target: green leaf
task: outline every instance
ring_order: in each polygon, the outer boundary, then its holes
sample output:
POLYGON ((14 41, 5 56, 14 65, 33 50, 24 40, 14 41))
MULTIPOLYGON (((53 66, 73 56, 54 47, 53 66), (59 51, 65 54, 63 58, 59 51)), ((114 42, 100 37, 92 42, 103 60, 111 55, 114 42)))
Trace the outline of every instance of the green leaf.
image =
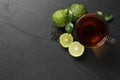
POLYGON ((96 12, 96 13, 101 16, 103 16, 103 12, 99 11, 96 12))
POLYGON ((113 19, 113 15, 111 14, 106 14, 100 11, 97 11, 96 13, 101 16, 105 18, 104 19, 108 22, 112 20, 113 19))
POLYGON ((108 22, 112 20, 113 19, 113 15, 111 14, 107 14, 104 16, 106 21, 108 22))
POLYGON ((74 17, 71 10, 69 9, 68 8, 68 12, 66 16, 67 18, 67 23, 69 23, 73 21, 74 19, 74 17))
POLYGON ((71 33, 72 33, 74 25, 72 23, 68 23, 65 27, 65 31, 70 34, 71 33))

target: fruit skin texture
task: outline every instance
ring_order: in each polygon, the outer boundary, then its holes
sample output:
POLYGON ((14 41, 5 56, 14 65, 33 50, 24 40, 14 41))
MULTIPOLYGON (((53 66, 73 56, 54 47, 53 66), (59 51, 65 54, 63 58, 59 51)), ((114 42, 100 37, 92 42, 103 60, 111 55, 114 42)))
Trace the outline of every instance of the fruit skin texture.
POLYGON ((68 49, 71 56, 75 57, 79 57, 83 54, 84 50, 84 46, 79 43, 79 42, 76 41, 74 42, 70 45, 68 49))
POLYGON ((71 34, 65 33, 61 35, 59 39, 60 43, 62 47, 67 48, 73 43, 73 38, 71 34))
POLYGON ((52 19, 55 25, 55 26, 60 27, 64 27, 66 25, 67 21, 66 15, 68 11, 68 9, 63 9, 65 10, 58 10, 53 13, 52 19))
POLYGON ((84 5, 80 4, 72 4, 71 6, 71 10, 73 14, 74 18, 75 21, 87 12, 87 11, 84 5))

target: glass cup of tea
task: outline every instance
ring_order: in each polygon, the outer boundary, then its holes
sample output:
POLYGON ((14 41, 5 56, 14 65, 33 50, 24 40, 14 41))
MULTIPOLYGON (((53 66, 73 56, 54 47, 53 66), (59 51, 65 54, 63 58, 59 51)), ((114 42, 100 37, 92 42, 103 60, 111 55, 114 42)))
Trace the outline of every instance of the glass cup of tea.
POLYGON ((75 33, 74 35, 76 40, 78 41, 83 45, 90 48, 94 48, 102 46, 105 42, 110 42, 108 43, 115 44, 116 42, 117 41, 113 38, 109 37, 109 28, 108 24, 103 17, 97 14, 93 13, 89 13, 84 15, 78 19, 75 25, 75 30, 74 34, 75 33))

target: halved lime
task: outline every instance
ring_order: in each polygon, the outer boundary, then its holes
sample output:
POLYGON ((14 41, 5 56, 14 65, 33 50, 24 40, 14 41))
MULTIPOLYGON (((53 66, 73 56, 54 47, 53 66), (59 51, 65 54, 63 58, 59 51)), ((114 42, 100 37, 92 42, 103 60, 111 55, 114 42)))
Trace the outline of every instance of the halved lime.
POLYGON ((61 35, 59 39, 61 45, 66 48, 70 46, 73 42, 73 38, 71 34, 65 33, 61 35))
POLYGON ((72 55, 74 57, 78 57, 82 55, 84 51, 84 46, 78 42, 76 41, 72 43, 69 47, 69 51, 70 55, 72 55))

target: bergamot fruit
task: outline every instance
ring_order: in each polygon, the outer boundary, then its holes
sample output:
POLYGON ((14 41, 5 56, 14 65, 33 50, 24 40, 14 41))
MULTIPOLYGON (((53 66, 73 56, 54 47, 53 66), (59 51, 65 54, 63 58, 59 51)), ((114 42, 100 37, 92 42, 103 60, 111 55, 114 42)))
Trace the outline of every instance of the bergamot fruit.
POLYGON ((53 13, 52 19, 55 25, 55 26, 60 27, 64 27, 66 25, 67 21, 66 15, 68 11, 68 9, 64 9, 66 10, 57 10, 57 11, 53 13))
POLYGON ((64 48, 68 48, 73 42, 73 36, 72 35, 67 33, 63 33, 63 35, 62 33, 59 39, 60 43, 64 48))
POLYGON ((87 11, 84 5, 80 4, 72 4, 71 6, 71 10, 73 14, 74 18, 75 21, 87 12, 87 11))
POLYGON ((74 42, 70 45, 68 49, 69 49, 69 52, 71 56, 75 57, 79 57, 83 54, 84 50, 84 46, 78 42, 76 41, 74 42))

